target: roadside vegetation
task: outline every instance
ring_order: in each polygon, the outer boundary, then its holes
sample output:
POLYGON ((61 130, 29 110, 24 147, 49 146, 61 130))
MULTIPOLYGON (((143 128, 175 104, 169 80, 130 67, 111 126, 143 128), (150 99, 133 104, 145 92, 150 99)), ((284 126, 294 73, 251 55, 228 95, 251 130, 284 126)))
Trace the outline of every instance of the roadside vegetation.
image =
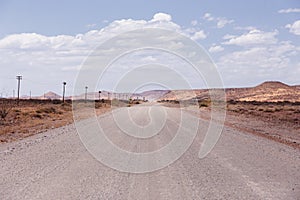
MULTIPOLYGON (((18 104, 16 100, 8 99, 0 99, 0 142, 8 142, 16 140, 23 138, 42 132, 69 124, 73 122, 72 101, 68 100, 63 103, 62 101, 58 100, 21 100, 18 104)), ((96 114, 100 114, 109 110, 110 110, 110 102, 106 101, 102 102, 95 101, 95 108, 96 114)), ((85 118, 83 111, 83 115, 82 118, 85 118)))
POLYGON ((229 101, 227 104, 227 109, 228 111, 233 113, 256 117, 262 119, 260 120, 275 121, 281 123, 286 122, 300 125, 300 102, 290 102, 286 101, 278 102, 267 102, 247 101, 229 101))
POLYGON ((73 109, 79 109, 79 112, 76 112, 76 119, 81 120, 95 115, 99 115, 109 111, 113 108, 122 107, 129 107, 143 103, 148 101, 138 100, 119 100, 115 99, 111 100, 104 99, 98 100, 76 100, 76 103, 72 105, 72 100, 67 100, 63 101, 59 100, 37 100, 33 99, 29 100, 20 100, 19 103, 15 100, 9 99, 0 99, 0 143, 13 141, 20 139, 52 129, 67 125, 73 123, 74 119, 73 113, 73 109), (96 112, 85 112, 90 105, 94 106, 96 112))

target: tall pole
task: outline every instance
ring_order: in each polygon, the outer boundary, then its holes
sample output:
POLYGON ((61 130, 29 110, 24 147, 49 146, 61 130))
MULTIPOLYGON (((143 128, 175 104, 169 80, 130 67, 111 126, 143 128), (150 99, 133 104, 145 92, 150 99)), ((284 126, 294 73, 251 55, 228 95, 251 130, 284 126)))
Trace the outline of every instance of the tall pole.
POLYGON ((88 86, 86 86, 85 89, 85 103, 87 100, 87 94, 88 86))
POLYGON ((99 101, 100 103, 101 95, 101 91, 99 91, 99 101))
POLYGON ((31 90, 30 92, 30 101, 32 96, 31 94, 31 90))
POLYGON ((20 96, 20 83, 22 79, 22 76, 18 75, 19 76, 16 76, 17 81, 18 79, 18 97, 17 98, 19 102, 20 96))
POLYGON ((63 99, 62 100, 64 104, 65 101, 65 90, 66 82, 63 82, 63 99))

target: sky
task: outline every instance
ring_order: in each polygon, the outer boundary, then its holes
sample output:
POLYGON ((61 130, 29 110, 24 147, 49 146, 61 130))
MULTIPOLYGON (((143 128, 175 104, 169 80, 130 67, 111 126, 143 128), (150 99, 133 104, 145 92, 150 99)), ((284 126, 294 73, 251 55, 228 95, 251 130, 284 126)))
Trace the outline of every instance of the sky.
MULTIPOLYGON (((221 0, 175 1, 167 0, 155 1, 135 0, 87 1, 89 2, 64 0, 58 1, 46 1, 30 0, 26 1, 0 0, 0 93, 2 97, 12 96, 17 86, 16 75, 22 75, 21 88, 21 95, 39 95, 51 91, 61 94, 62 82, 67 81, 67 95, 71 95, 75 85, 76 78, 84 62, 93 50, 104 42, 127 31, 145 28, 164 28, 182 34, 199 44, 210 57, 215 64, 225 87, 243 87, 254 86, 266 81, 272 80, 279 81, 292 85, 300 84, 300 0, 253 0, 249 1, 221 0)), ((174 64, 174 62, 167 62, 158 56, 152 56, 158 52, 142 52, 139 57, 133 56, 132 60, 127 55, 127 62, 149 57, 166 65, 174 64)), ((184 75, 193 82, 192 88, 202 87, 203 81, 193 76, 184 75)), ((188 70, 187 65, 178 61, 179 74, 188 70)), ((110 79, 120 77, 121 70, 111 70, 110 79)), ((101 86, 102 90, 112 90, 108 83, 101 86)), ((160 75, 159 68, 154 67, 160 75)))

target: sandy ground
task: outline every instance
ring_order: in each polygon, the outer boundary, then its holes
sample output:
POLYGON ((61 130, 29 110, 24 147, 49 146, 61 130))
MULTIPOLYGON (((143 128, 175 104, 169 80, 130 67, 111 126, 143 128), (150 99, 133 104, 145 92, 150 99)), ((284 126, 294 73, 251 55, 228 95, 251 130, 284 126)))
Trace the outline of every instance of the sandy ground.
MULTIPOLYGON (((55 101, 39 100, 23 100, 17 105, 15 101, 11 101, 5 104, 6 109, 12 107, 5 119, 0 121, 0 143, 9 142, 22 139, 45 131, 67 125, 73 123, 73 118, 72 105, 70 101, 63 103, 55 101)), ((99 115, 109 111, 110 109, 110 105, 105 103, 97 103, 95 111, 97 115, 99 115)), ((81 117, 80 118, 86 118, 88 117, 83 110, 81 117)), ((0 101, 0 108, 2 106, 0 101)))
POLYGON ((228 103, 227 108, 227 114, 226 121, 227 125, 237 128, 246 132, 251 133, 271 139, 300 149, 300 105, 293 103, 266 103, 240 102, 235 104, 228 103))
MULTIPOLYGON (((226 125, 249 134, 252 134, 269 139, 300 149, 300 105, 291 103, 254 103, 240 102, 232 104, 233 103, 228 102, 227 105, 225 123, 226 125)), ((207 107, 201 107, 198 111, 198 107, 188 107, 190 106, 184 107, 183 108, 194 114, 196 109, 199 117, 205 120, 210 120, 210 114, 211 110, 209 106, 207 107)), ((172 107, 180 107, 180 104, 168 103, 164 103, 165 106, 172 107)))
MULTIPOLYGON (((0 144, 0 199, 256 199, 297 199, 300 195, 300 165, 299 150, 286 145, 233 128, 229 126, 225 126, 221 137, 212 152, 204 159, 198 159, 198 152, 209 124, 206 120, 199 120, 200 128, 194 141, 189 149, 178 160, 162 170, 143 174, 135 174, 119 172, 104 165, 92 157, 81 142, 73 124, 45 132, 22 140, 9 143, 0 144)), ((111 119, 112 114, 101 115, 98 120, 111 129, 108 130, 110 139, 120 147, 134 152, 149 151, 166 145, 174 135, 180 123, 178 116, 180 110, 176 108, 166 108, 168 114, 166 127, 150 141, 150 145, 145 145, 145 140, 134 140, 118 130, 111 119)), ((149 116, 145 115, 147 107, 134 107, 130 110, 136 123, 143 125, 149 123, 149 116)), ((86 120, 82 122, 86 125, 86 130, 90 129, 90 121, 86 120)), ((110 150, 106 154, 110 156, 110 150)), ((185 127, 187 131, 190 127, 185 127)))

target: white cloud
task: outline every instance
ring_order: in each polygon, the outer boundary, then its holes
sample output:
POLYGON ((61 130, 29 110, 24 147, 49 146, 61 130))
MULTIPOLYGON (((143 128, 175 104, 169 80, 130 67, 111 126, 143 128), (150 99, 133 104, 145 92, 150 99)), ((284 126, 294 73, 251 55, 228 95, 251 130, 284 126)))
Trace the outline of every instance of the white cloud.
POLYGON ((249 67, 258 68, 262 67, 271 68, 280 68, 289 66, 290 60, 290 56, 299 54, 300 48, 292 45, 290 41, 284 41, 279 43, 265 46, 259 46, 252 47, 242 50, 229 53, 221 57, 219 61, 220 65, 224 65, 229 66, 232 68, 245 68, 249 67))
POLYGON ((141 57, 141 61, 144 62, 156 62, 157 60, 158 59, 151 55, 148 56, 148 55, 145 57, 141 57))
POLYGON ((280 13, 282 14, 283 13, 299 13, 300 12, 300 8, 290 8, 286 9, 282 9, 277 12, 280 13))
POLYGON ((233 35, 227 34, 223 36, 223 39, 226 40, 231 39, 236 37, 236 35, 233 35))
POLYGON ((61 49, 70 47, 69 44, 70 46, 73 42, 73 46, 77 46, 76 40, 81 40, 77 38, 72 36, 65 35, 53 36, 49 37, 42 35, 34 33, 23 33, 19 34, 13 34, 6 37, 0 40, 0 49, 9 49, 24 50, 28 49, 29 50, 37 50, 35 51, 41 50, 45 50, 61 48, 61 49))
POLYGON ((233 84, 248 83, 252 82, 255 84, 267 80, 272 80, 277 79, 285 82, 298 83, 300 74, 296 69, 299 62, 300 47, 295 46, 291 41, 283 41, 272 44, 244 46, 240 50, 236 50, 232 52, 226 51, 216 62, 220 70, 221 74, 225 75, 223 78, 225 85, 226 83, 233 84))
POLYGON ((196 32, 195 32, 193 36, 190 38, 194 40, 205 39, 207 36, 203 30, 201 30, 196 32))
POLYGON ((205 13, 203 17, 203 19, 204 19, 208 21, 213 21, 214 20, 214 16, 213 18, 212 15, 209 13, 205 13))
POLYGON ((171 21, 172 19, 171 15, 163 13, 159 13, 155 14, 152 20, 153 21, 171 21))
POLYGON ((290 32, 296 35, 300 35, 300 20, 295 21, 293 24, 287 24, 285 27, 289 29, 289 33, 290 32))
POLYGON ((229 20, 225 18, 217 18, 217 28, 223 28, 225 25, 230 24, 234 22, 234 20, 229 20))
POLYGON ((198 23, 198 21, 196 20, 192 20, 191 23, 192 26, 196 26, 198 23))
POLYGON ((95 24, 89 24, 85 26, 88 28, 93 28, 98 24, 93 23, 95 24))
POLYGON ((225 49, 221 46, 217 45, 216 46, 212 46, 209 48, 209 52, 214 53, 220 52, 224 50, 225 49))
POLYGON ((272 32, 264 32, 255 28, 247 33, 237 36, 231 38, 227 41, 223 43, 229 45, 237 45, 241 46, 250 45, 260 45, 271 44, 275 44, 277 41, 276 35, 278 34, 278 31, 276 30, 272 32))
MULTIPOLYGON (((35 33, 12 34, 4 38, 0 39, 0 63, 1 73, 6 74, 10 74, 14 78, 16 72, 24 72, 24 77, 32 76, 43 81, 45 76, 50 78, 46 79, 53 81, 50 85, 52 88, 53 82, 58 83, 66 79, 70 87, 70 82, 72 82, 81 63, 95 46, 121 33, 142 28, 162 28, 172 30, 183 34, 194 40, 206 39, 208 34, 205 30, 199 30, 196 25, 200 23, 195 20, 191 22, 191 27, 184 29, 180 26, 172 21, 172 17, 164 13, 156 13, 151 20, 141 20, 125 19, 113 21, 105 27, 100 30, 92 30, 85 33, 74 35, 69 35, 47 36, 35 33)), ((291 42, 279 42, 277 38, 278 30, 267 32, 251 27, 241 29, 245 34, 235 35, 223 35, 224 44, 231 45, 237 45, 237 47, 233 47, 236 51, 230 52, 231 47, 225 48, 223 46, 214 44, 209 48, 209 52, 213 53, 222 52, 222 56, 218 61, 218 65, 225 67, 226 65, 230 72, 224 75, 227 76, 234 70, 244 72, 248 69, 255 71, 260 68, 269 69, 285 68, 292 65, 292 58, 296 59, 300 52, 299 48, 294 46, 291 42), (243 49, 238 51, 237 49, 243 49)), ((206 13, 203 18, 216 24, 220 28, 226 26, 229 22, 224 18, 224 22, 220 22, 221 18, 213 17, 210 13, 206 13)), ((297 21, 287 26, 293 34, 299 34, 299 21, 297 21)), ((176 42, 172 42, 172 48, 181 48, 183 44, 176 42)), ((150 56, 143 58, 147 61, 154 61, 155 57, 150 56)))
POLYGON ((228 24, 230 24, 234 22, 234 20, 230 20, 223 17, 217 17, 217 18, 212 16, 211 13, 205 13, 203 17, 202 18, 208 21, 213 21, 217 23, 217 28, 222 28, 226 26, 228 24))
MULTIPOLYGON (((49 90, 58 83, 63 80, 68 82, 69 87, 71 87, 70 83, 73 82, 79 67, 92 50, 98 45, 119 34, 129 31, 146 28, 159 28, 171 30, 185 35, 194 39, 203 39, 207 37, 203 30, 192 29, 188 30, 184 29, 177 24, 171 21, 172 17, 169 14, 159 13, 154 15, 152 19, 148 20, 139 20, 127 19, 115 20, 100 30, 92 30, 85 33, 74 35, 67 35, 47 36, 35 33, 29 33, 13 34, 0 39, 0 65, 1 73, 14 77, 16 73, 20 73, 29 79, 31 77, 38 82, 45 82, 43 77, 48 77, 49 90)), ((23 89, 34 90, 38 93, 46 92, 37 85, 30 85, 27 83, 23 89)), ((181 48, 183 44, 176 42, 170 43, 170 48, 181 48)), ((145 57, 146 61, 153 61, 153 57, 145 57)), ((8 87, 13 83, 3 83, 3 87, 8 87)), ((166 40, 173 40, 169 36, 165 36, 166 40)), ((106 52, 111 54, 112 49, 106 52)))
POLYGON ((236 30, 246 30, 248 31, 253 30, 258 28, 251 26, 247 26, 243 27, 241 26, 237 26, 233 28, 236 30))

